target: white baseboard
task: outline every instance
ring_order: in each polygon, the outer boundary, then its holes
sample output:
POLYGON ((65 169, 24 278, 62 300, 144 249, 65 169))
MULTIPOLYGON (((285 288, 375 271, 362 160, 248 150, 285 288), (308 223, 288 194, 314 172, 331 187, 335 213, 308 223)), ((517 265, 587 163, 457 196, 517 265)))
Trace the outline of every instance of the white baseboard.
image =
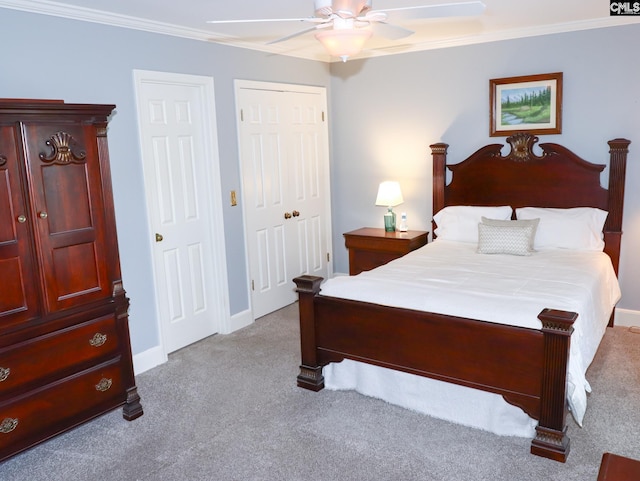
POLYGON ((168 359, 161 346, 156 346, 133 356, 134 375, 137 375, 149 370, 161 364, 165 363, 168 359))
MULTIPOLYGON (((161 346, 159 345, 133 356, 134 375, 138 375, 166 362, 168 358, 161 346)), ((230 324, 220 332, 220 335, 229 334, 241 328, 246 327, 254 322, 251 311, 247 310, 230 317, 230 324)))
POLYGON ((614 326, 629 327, 640 327, 640 311, 617 308, 615 310, 614 326))
POLYGON ((229 334, 239 329, 246 327, 250 325, 254 322, 253 316, 251 310, 246 310, 231 316, 228 326, 223 326, 221 329, 220 334, 229 334))

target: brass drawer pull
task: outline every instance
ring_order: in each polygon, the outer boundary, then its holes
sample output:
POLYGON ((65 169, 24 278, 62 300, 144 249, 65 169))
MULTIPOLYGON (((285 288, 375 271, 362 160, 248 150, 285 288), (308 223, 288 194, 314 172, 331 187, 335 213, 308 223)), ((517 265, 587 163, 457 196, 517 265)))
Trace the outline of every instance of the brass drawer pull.
POLYGON ((91 346, 95 347, 99 347, 106 343, 107 337, 107 335, 99 333, 96 333, 93 337, 89 342, 91 346))
POLYGON ((17 427, 18 423, 18 419, 16 418, 5 418, 0 425, 0 433, 6 434, 12 431, 17 427))
POLYGON ((6 380, 9 377, 11 370, 10 368, 6 368, 0 367, 0 382, 2 382, 6 380))
POLYGON ((102 378, 100 382, 99 383, 95 385, 96 390, 103 392, 107 391, 111 387, 112 383, 112 379, 102 378))

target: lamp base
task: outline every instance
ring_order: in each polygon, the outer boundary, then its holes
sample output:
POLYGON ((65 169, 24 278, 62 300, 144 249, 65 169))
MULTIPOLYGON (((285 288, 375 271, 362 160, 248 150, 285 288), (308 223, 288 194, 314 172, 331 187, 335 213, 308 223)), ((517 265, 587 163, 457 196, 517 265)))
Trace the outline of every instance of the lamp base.
POLYGON ((388 210, 384 215, 384 221, 385 231, 388 232, 395 232, 396 228, 396 215, 392 210, 390 206, 388 210))

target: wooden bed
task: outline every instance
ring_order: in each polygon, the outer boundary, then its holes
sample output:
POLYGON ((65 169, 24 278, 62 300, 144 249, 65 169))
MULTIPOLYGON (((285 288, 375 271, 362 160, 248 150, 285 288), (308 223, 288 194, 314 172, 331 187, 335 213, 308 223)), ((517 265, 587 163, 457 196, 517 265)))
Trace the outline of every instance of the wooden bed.
MULTIPOLYGON (((396 308, 320 295, 321 277, 302 276, 295 279, 299 300, 302 360, 297 381, 299 387, 317 391, 324 388, 323 367, 329 363, 350 359, 499 394, 537 420, 536 435, 531 444, 531 453, 564 462, 569 452, 570 444, 566 431, 566 381, 570 342, 577 313, 545 309, 538 316, 543 326, 540 330, 516 327, 435 313, 396 308)), ((626 159, 630 140, 620 139, 610 140, 609 187, 605 189, 600 186, 600 175, 606 165, 589 163, 562 146, 548 142, 535 148, 538 138, 532 135, 519 133, 508 138, 511 148, 507 156, 502 155, 503 144, 486 145, 462 162, 446 166, 447 144, 441 143, 431 145, 433 160, 433 213, 452 205, 510 205, 514 208, 529 206, 565 208, 583 206, 599 208, 609 212, 604 230, 605 252, 610 256, 617 274, 620 250, 626 159), (447 185, 446 169, 452 172, 451 182, 447 185)))

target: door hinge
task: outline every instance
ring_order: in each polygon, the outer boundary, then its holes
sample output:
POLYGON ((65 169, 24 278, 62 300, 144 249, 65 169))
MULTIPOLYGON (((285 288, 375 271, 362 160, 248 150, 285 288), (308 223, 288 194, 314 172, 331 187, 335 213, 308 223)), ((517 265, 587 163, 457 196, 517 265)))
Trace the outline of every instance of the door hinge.
POLYGON ((240 119, 242 123, 244 120, 243 113, 243 109, 240 109, 240 119))
POLYGON ((321 115, 323 123, 325 120, 325 113, 326 112, 322 111, 322 115, 321 115))
POLYGON ((255 289, 254 280, 251 280, 251 288, 253 292, 255 289))
POLYGON ((330 262, 330 253, 328 253, 326 254, 327 260, 327 262, 330 262))

